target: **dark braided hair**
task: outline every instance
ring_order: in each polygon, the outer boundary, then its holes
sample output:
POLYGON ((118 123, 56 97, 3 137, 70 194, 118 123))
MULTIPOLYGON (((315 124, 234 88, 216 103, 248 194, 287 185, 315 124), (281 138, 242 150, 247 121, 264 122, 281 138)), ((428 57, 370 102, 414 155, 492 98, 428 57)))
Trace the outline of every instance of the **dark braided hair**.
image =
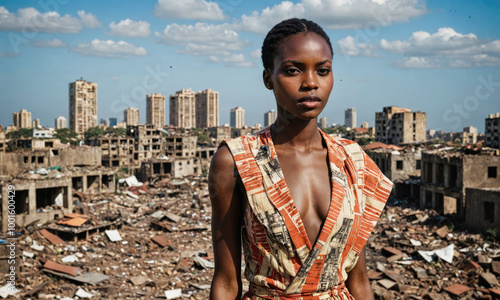
POLYGON ((315 33, 322 37, 327 42, 333 57, 333 49, 329 38, 322 28, 314 22, 306 19, 291 18, 283 21, 273 27, 268 33, 263 43, 261 52, 264 69, 273 70, 273 61, 278 52, 279 48, 283 42, 294 35, 301 33, 315 33))

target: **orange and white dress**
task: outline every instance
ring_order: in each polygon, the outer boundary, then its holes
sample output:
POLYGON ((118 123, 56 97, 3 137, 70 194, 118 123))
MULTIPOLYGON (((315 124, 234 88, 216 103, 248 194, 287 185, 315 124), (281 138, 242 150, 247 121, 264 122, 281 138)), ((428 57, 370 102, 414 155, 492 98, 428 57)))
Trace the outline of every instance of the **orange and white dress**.
POLYGON ((329 211, 315 244, 311 245, 304 226, 283 175, 271 136, 270 127, 261 131, 257 135, 241 137, 224 141, 234 158, 236 166, 247 193, 248 201, 244 211, 244 221, 242 236, 245 260, 245 276, 250 283, 249 291, 243 296, 244 300, 274 299, 295 300, 353 299, 344 284, 350 270, 354 267, 361 252, 381 213, 392 188, 392 182, 385 177, 375 164, 356 143, 343 139, 334 139, 320 130, 328 148, 328 158, 332 184, 332 191, 329 211))

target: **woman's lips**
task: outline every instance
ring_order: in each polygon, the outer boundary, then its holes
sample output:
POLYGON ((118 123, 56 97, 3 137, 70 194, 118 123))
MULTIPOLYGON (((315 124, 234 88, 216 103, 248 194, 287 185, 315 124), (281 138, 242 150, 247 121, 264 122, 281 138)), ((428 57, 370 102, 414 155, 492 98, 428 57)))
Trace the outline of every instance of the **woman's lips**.
POLYGON ((299 100, 299 105, 303 107, 308 108, 310 109, 315 108, 320 105, 321 101, 319 97, 313 96, 306 96, 308 97, 304 97, 299 100))

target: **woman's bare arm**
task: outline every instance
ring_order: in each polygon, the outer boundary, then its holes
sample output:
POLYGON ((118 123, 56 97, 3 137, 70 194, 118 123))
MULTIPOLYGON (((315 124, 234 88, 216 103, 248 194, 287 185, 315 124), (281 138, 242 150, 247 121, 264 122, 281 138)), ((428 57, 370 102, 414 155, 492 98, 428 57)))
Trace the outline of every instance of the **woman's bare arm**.
POLYGON ((374 300, 374 297, 367 274, 366 267, 366 257, 365 248, 363 248, 358 259, 357 263, 353 269, 349 272, 348 277, 346 281, 346 286, 352 296, 356 299, 370 300, 374 300))
POLYGON ((227 147, 221 147, 214 156, 211 163, 208 180, 209 184, 209 189, 212 206, 212 234, 215 262, 215 268, 214 275, 211 287, 210 298, 214 300, 237 299, 241 299, 241 251, 242 199, 239 187, 241 181, 239 178, 232 155, 227 147))

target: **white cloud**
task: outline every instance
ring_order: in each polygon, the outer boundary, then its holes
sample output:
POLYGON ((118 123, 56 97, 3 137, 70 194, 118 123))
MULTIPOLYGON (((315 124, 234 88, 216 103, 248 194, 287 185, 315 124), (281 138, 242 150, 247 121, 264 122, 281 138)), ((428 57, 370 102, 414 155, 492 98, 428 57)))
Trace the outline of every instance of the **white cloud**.
POLYGON ((0 51, 0 57, 15 57, 18 55, 12 52, 4 52, 0 51))
POLYGON ((36 9, 32 7, 24 8, 18 10, 17 13, 9 12, 3 5, 0 9, 0 30, 7 31, 19 31, 36 32, 36 31, 53 33, 53 32, 76 33, 80 31, 82 27, 80 19, 67 15, 61 16, 56 12, 46 12, 42 14, 36 9))
POLYGON ((68 33, 77 33, 82 29, 82 25, 93 29, 101 24, 94 15, 90 13, 85 13, 85 11, 78 11, 79 18, 68 15, 61 16, 58 12, 52 11, 41 13, 35 8, 31 7, 19 9, 16 13, 10 12, 4 7, 0 5, 0 31, 16 31, 37 32, 42 32, 53 33, 57 32, 68 33))
POLYGON ((337 43, 340 49, 341 53, 351 56, 361 56, 374 57, 378 56, 372 51, 374 51, 376 47, 370 44, 360 43, 356 44, 353 37, 352 36, 348 36, 338 41, 337 43))
POLYGON ((91 56, 97 56, 114 58, 118 58, 134 56, 140 56, 147 55, 147 51, 142 47, 137 47, 132 44, 122 41, 117 42, 110 40, 105 41, 103 40, 95 39, 90 43, 82 43, 71 49, 71 51, 84 55, 91 56))
POLYGON ((335 29, 345 29, 368 28, 375 31, 377 27, 387 26, 399 22, 407 22, 410 18, 419 16, 428 12, 424 2, 417 0, 302 0, 295 4, 290 1, 284 1, 271 7, 266 8, 260 12, 255 11, 249 15, 243 15, 240 21, 235 23, 236 29, 260 33, 264 33, 279 21, 289 18, 294 17, 311 19, 328 28, 335 29))
POLYGON ((261 49, 259 48, 260 49, 256 49, 249 54, 249 57, 254 58, 260 58, 261 56, 261 49))
POLYGON ((31 42, 32 46, 39 47, 45 47, 54 48, 61 47, 65 47, 68 45, 58 39, 54 39, 52 40, 35 40, 31 42))
POLYGON ((423 31, 414 32, 408 40, 398 41, 388 41, 383 38, 380 42, 380 48, 386 51, 399 54, 410 57, 414 60, 410 63, 407 63, 408 59, 399 62, 397 65, 401 67, 412 67, 419 57, 421 63, 423 58, 432 58, 434 67, 450 67, 459 68, 477 66, 490 66, 500 64, 500 40, 490 41, 477 38, 473 33, 463 34, 457 32, 451 28, 440 28, 433 34, 423 31))
POLYGON ((155 7, 154 14, 156 16, 165 19, 178 19, 201 20, 220 21, 226 19, 221 9, 217 3, 203 0, 159 0, 155 7))
POLYGON ((230 29, 228 24, 213 25, 204 23, 197 23, 194 25, 180 25, 175 23, 166 26, 163 33, 156 33, 156 36, 160 38, 162 42, 168 45, 181 46, 183 47, 182 53, 194 55, 216 55, 222 51, 239 51, 249 43, 241 41, 236 31, 230 29))
POLYGON ((90 28, 94 28, 102 26, 102 25, 98 20, 96 16, 91 13, 87 13, 83 10, 81 10, 77 12, 77 13, 81 20, 83 25, 86 27, 90 28))
POLYGON ((434 62, 429 58, 421 57, 410 57, 408 58, 404 58, 393 64, 396 66, 402 68, 427 69, 430 68, 439 68, 439 65, 434 62))
POLYGON ((239 53, 240 54, 232 53, 224 53, 221 55, 215 55, 209 56, 209 60, 215 62, 220 62, 225 63, 225 66, 230 67, 252 67, 255 65, 253 62, 247 61, 243 54, 239 53))
POLYGON ((109 26, 111 30, 110 35, 120 36, 133 37, 148 37, 150 34, 150 24, 145 21, 135 21, 128 19, 122 20, 117 24, 113 21, 109 26))
POLYGON ((196 56, 208 56, 210 61, 223 63, 227 66, 246 67, 254 66, 252 62, 248 62, 242 53, 234 53, 240 51, 249 44, 247 41, 242 41, 236 31, 232 30, 230 24, 217 24, 197 23, 193 25, 180 25, 175 23, 166 26, 162 33, 156 32, 156 36, 159 37, 161 42, 170 46, 178 46, 181 48, 176 52, 196 56))

